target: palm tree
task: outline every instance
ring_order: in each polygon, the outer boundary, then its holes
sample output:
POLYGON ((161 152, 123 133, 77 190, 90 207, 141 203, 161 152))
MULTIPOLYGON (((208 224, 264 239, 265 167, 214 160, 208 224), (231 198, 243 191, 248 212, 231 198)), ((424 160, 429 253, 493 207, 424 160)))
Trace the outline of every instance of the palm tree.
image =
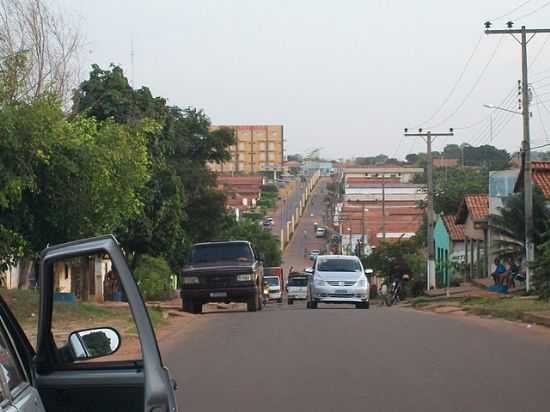
MULTIPOLYGON (((500 257, 511 257, 516 258, 524 255, 525 226, 524 213, 524 197, 523 193, 515 193, 504 199, 503 206, 499 208, 500 215, 491 215, 489 221, 492 232, 496 239, 494 252, 500 257)), ((541 245, 550 239, 550 209, 546 207, 546 201, 541 191, 537 188, 535 188, 533 199, 534 231, 534 241, 535 245, 541 245)))

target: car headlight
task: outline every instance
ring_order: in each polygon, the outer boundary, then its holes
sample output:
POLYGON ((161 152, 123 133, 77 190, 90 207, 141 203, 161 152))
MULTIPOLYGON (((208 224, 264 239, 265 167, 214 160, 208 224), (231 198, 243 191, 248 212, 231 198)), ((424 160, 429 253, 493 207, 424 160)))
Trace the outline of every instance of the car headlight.
POLYGON ((355 286, 359 288, 366 288, 367 286, 367 284, 366 279, 362 278, 357 281, 355 286))
POLYGON ((196 284, 200 283, 199 278, 195 276, 184 276, 183 279, 183 284, 196 284))
POLYGON ((251 274, 241 274, 237 275, 236 279, 241 282, 252 281, 253 279, 253 275, 251 274))
POLYGON ((315 286, 321 287, 326 286, 326 282, 324 280, 320 279, 315 279, 315 286))

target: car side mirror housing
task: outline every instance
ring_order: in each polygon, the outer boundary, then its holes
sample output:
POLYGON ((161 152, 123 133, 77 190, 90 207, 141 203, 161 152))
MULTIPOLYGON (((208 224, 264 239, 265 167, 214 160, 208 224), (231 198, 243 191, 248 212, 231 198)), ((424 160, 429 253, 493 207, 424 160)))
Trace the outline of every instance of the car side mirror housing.
POLYGON ((68 343, 73 355, 73 359, 78 360, 84 360, 111 355, 119 349, 121 344, 121 339, 120 335, 115 329, 108 327, 104 327, 102 328, 95 328, 75 331, 70 334, 68 339, 68 343))
POLYGON ((304 273, 305 272, 309 274, 313 274, 314 273, 314 269, 311 267, 304 269, 304 273))

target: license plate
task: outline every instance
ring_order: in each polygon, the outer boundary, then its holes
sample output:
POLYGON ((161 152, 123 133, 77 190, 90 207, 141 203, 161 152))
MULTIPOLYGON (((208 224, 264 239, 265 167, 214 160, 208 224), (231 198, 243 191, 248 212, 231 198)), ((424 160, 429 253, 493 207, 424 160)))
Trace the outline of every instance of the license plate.
POLYGON ((344 295, 348 294, 347 290, 337 290, 336 289, 335 294, 340 294, 344 295))
POLYGON ((208 295, 212 298, 220 298, 227 297, 227 292, 212 292, 208 295))

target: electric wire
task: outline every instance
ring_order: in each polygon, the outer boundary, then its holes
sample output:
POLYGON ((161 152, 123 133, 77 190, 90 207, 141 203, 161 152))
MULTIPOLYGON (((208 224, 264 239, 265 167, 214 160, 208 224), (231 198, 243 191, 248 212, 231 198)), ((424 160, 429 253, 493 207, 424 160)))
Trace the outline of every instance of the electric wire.
POLYGON ((504 36, 501 35, 489 59, 478 76, 476 80, 471 88, 462 100, 455 110, 448 115, 441 121, 435 125, 431 126, 433 128, 438 127, 445 123, 454 116, 455 116, 464 105, 476 89, 480 82, 483 78, 488 68, 494 59, 494 58, 502 43, 504 36))
POLYGON ((549 6, 550 5, 550 1, 548 1, 540 6, 534 10, 525 14, 519 16, 514 18, 514 20, 520 20, 524 18, 528 17, 539 12, 541 10, 549 6))
POLYGON ((491 21, 496 21, 508 16, 514 13, 532 1, 533 0, 526 0, 511 10, 499 16, 492 19, 491 21))
POLYGON ((473 50, 466 62, 462 70, 459 75, 454 84, 447 95, 439 106, 432 114, 429 118, 419 124, 417 128, 426 124, 433 120, 434 117, 437 116, 449 101, 458 87, 463 78, 475 55, 482 41, 483 37, 483 33, 481 33, 473 50))

